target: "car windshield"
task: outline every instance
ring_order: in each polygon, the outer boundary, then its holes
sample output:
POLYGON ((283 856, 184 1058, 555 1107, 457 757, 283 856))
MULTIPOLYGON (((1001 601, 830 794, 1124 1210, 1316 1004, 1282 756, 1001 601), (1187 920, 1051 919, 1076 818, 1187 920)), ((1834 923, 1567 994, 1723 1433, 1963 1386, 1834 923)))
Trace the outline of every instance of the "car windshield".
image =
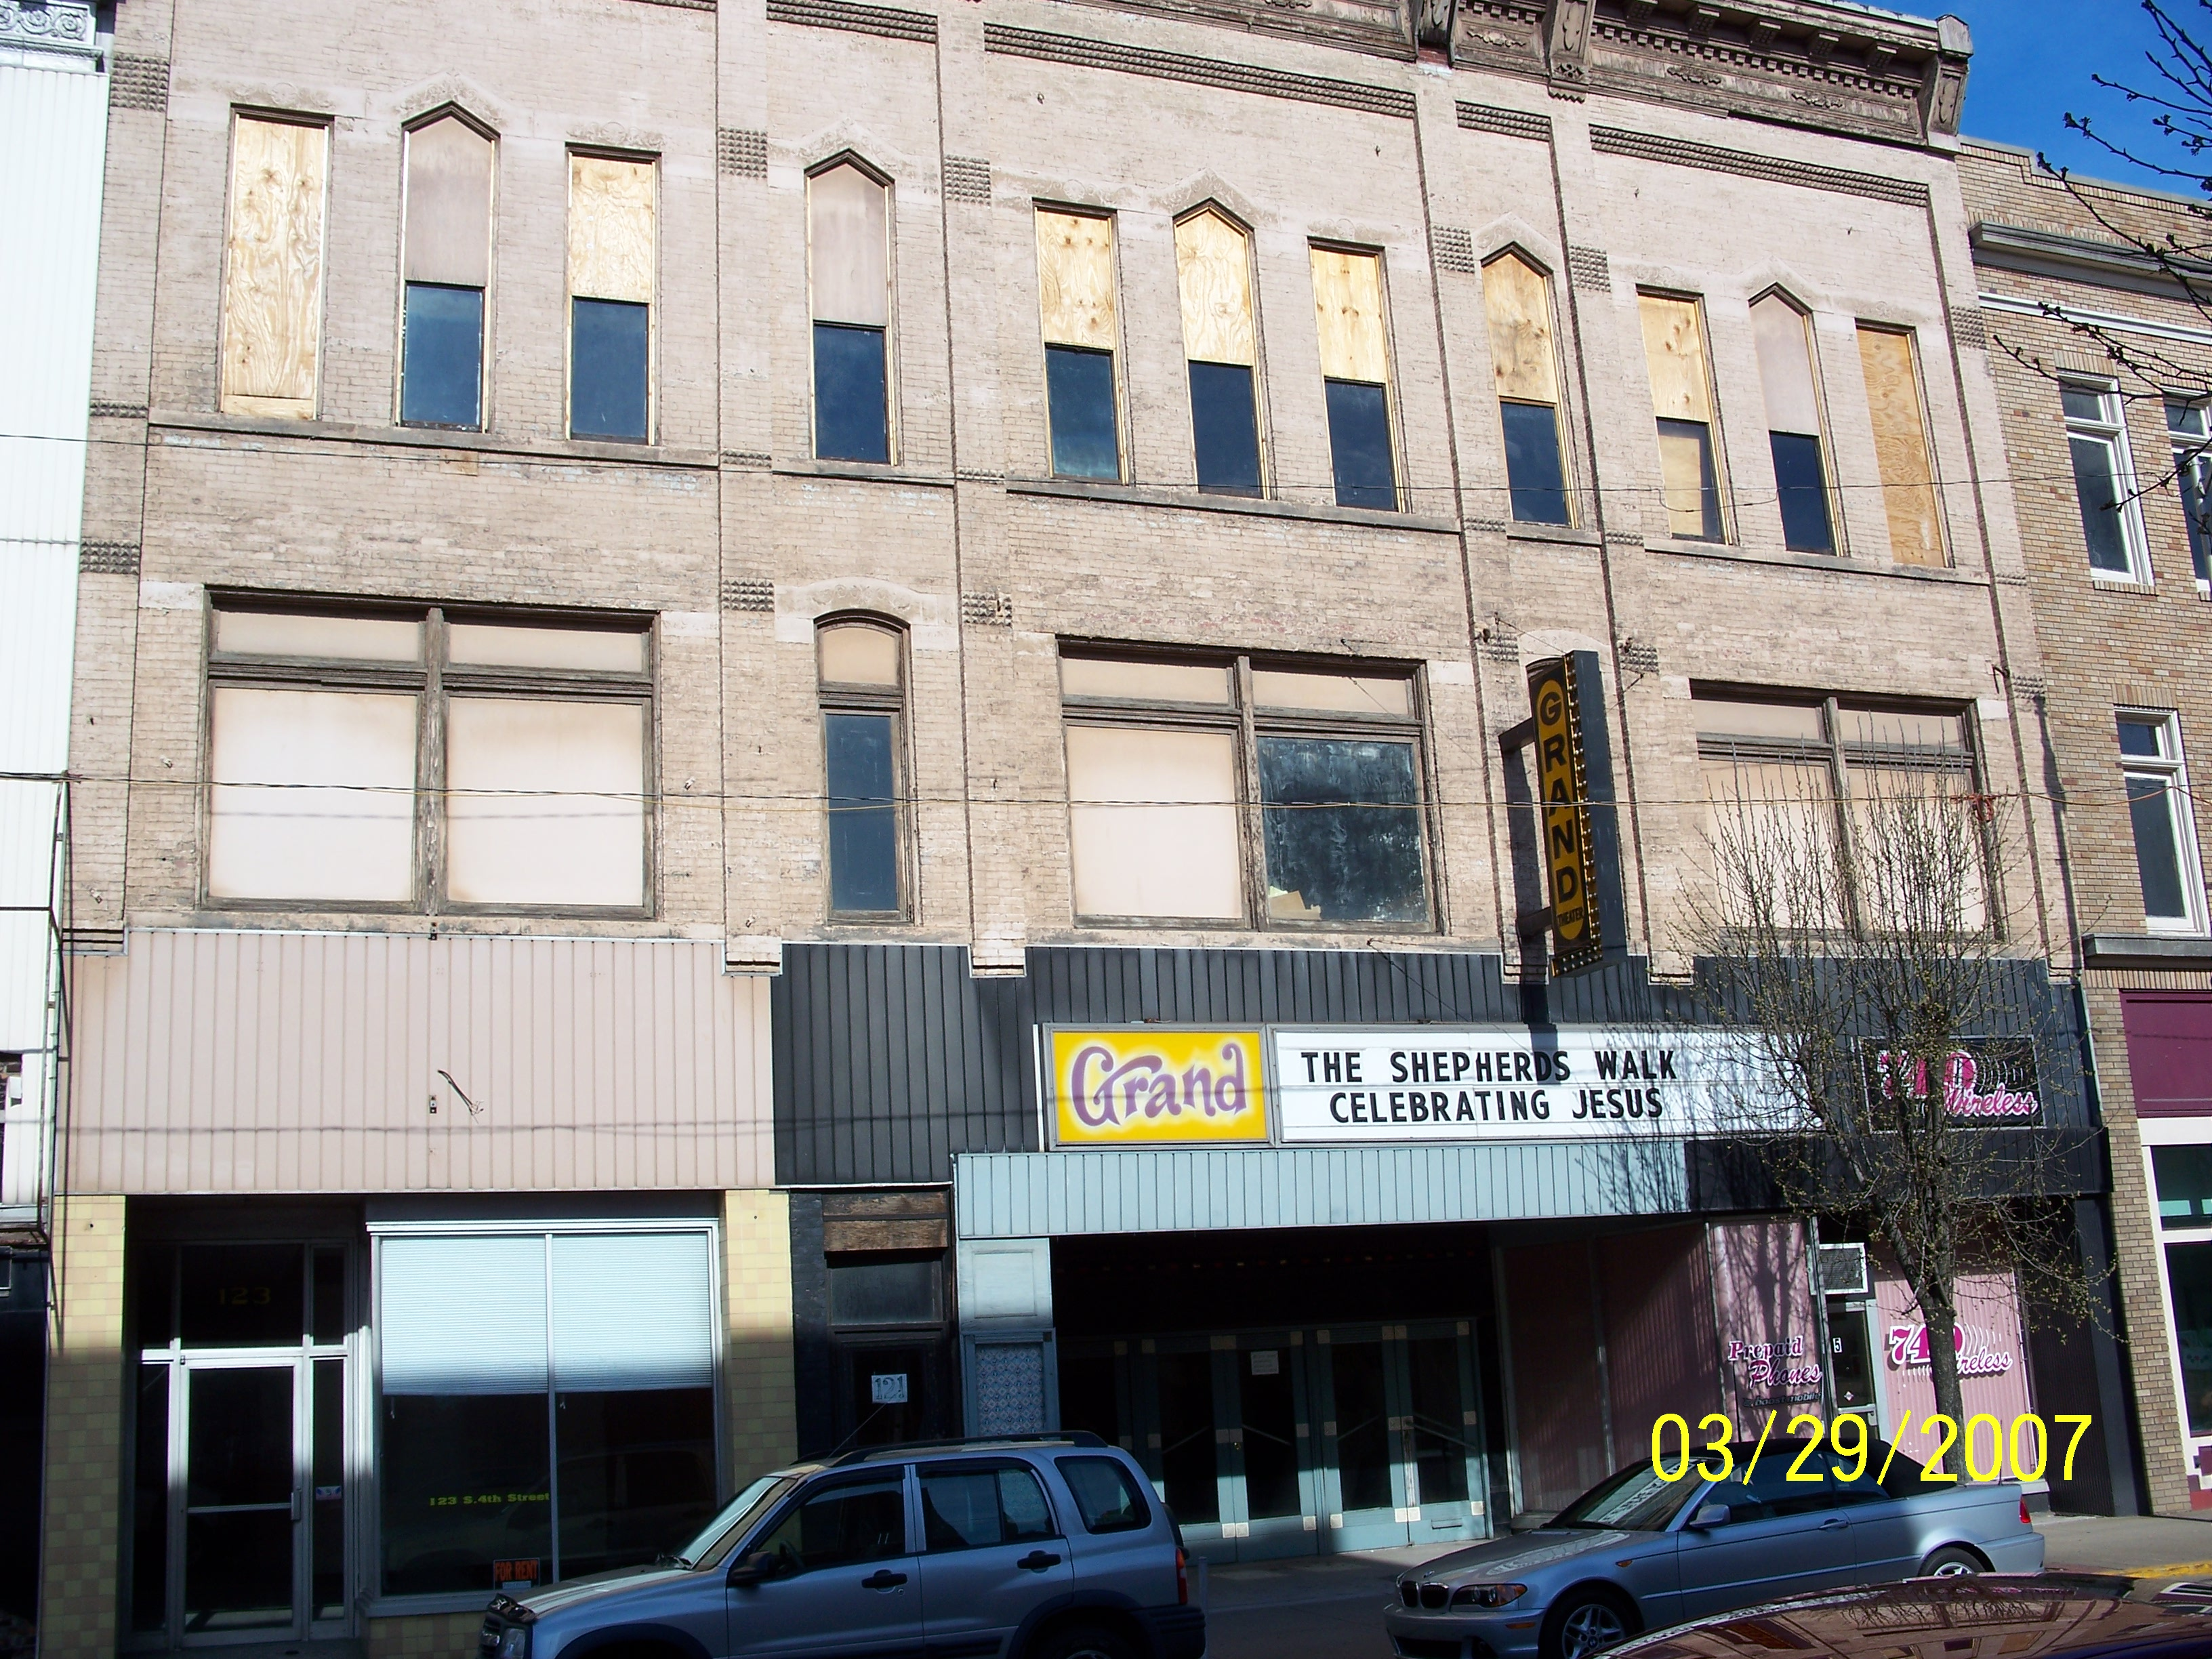
POLYGON ((1635 1530, 1662 1530, 1703 1483, 1696 1480, 1667 1481, 1648 1461, 1618 1472, 1572 1502, 1548 1523, 1553 1527, 1635 1530))
POLYGON ((743 1491, 679 1552, 660 1557, 657 1565, 690 1569, 716 1565, 766 1509, 797 1485, 797 1476, 769 1475, 759 1478, 743 1491))

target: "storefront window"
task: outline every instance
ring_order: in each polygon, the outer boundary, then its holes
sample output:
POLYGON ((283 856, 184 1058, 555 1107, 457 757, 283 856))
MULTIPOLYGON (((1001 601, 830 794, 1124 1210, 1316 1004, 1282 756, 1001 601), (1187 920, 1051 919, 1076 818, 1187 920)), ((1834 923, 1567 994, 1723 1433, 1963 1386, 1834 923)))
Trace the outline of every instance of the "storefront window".
POLYGON ((697 1532, 715 1502, 711 1236, 702 1229, 653 1232, 385 1237, 379 1257, 382 1585, 386 1595, 489 1593, 649 1562, 697 1532))
POLYGON ((2168 1244, 2166 1248, 2169 1290, 2172 1309, 2184 1399, 2191 1436, 2212 1435, 2212 1241, 2168 1244))
POLYGON ((2153 1162, 2160 1224, 2169 1228, 2212 1227, 2212 1146, 2171 1146, 2153 1148, 2153 1162))

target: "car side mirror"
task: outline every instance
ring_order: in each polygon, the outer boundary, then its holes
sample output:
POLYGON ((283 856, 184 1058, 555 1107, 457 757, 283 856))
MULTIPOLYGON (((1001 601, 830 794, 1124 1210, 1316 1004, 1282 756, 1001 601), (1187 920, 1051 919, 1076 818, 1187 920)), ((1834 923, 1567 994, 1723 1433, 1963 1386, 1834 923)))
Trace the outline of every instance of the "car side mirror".
POLYGON ((754 1585, 778 1576, 778 1558, 765 1551, 753 1553, 732 1566, 726 1580, 732 1587, 754 1585))
POLYGON ((1705 1503, 1693 1514, 1688 1523, 1689 1529, 1702 1530, 1728 1524, 1731 1517, 1731 1507, 1724 1503, 1705 1503))

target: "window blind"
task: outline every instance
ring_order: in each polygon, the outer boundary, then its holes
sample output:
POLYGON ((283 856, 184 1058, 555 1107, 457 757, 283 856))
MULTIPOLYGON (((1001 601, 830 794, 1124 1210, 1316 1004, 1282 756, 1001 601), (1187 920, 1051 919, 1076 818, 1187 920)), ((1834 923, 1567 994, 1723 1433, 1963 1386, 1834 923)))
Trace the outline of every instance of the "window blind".
POLYGON ((555 1386, 562 1392, 602 1392, 711 1386, 713 1343, 708 1236, 699 1231, 625 1235, 556 1235, 552 1241, 552 1370, 555 1386))
POLYGON ((382 1390, 387 1395, 488 1395, 543 1392, 548 1384, 545 1239, 537 1237, 387 1237, 380 1243, 379 1312, 382 1390))

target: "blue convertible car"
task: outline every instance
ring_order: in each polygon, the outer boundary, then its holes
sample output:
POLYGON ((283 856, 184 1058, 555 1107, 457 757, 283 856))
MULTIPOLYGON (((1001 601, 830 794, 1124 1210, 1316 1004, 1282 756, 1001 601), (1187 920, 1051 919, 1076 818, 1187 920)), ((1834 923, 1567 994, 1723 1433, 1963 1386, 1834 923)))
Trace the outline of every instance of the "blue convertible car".
POLYGON ((1399 1659, 1584 1659, 1636 1632, 1792 1595, 1912 1577, 1984 1571, 2033 1572, 2044 1565, 2044 1539, 2032 1528, 2020 1484, 1923 1481, 1921 1465, 1876 1441, 1860 1478, 1843 1480, 1819 1452, 1788 1480, 1802 1443, 1774 1440, 1765 1445, 1748 1485, 1742 1478, 1753 1445, 1733 1447, 1735 1475, 1717 1483, 1697 1475, 1667 1482, 1648 1462, 1621 1471, 1584 1494, 1540 1528, 1447 1554, 1401 1575, 1385 1621, 1399 1659))

